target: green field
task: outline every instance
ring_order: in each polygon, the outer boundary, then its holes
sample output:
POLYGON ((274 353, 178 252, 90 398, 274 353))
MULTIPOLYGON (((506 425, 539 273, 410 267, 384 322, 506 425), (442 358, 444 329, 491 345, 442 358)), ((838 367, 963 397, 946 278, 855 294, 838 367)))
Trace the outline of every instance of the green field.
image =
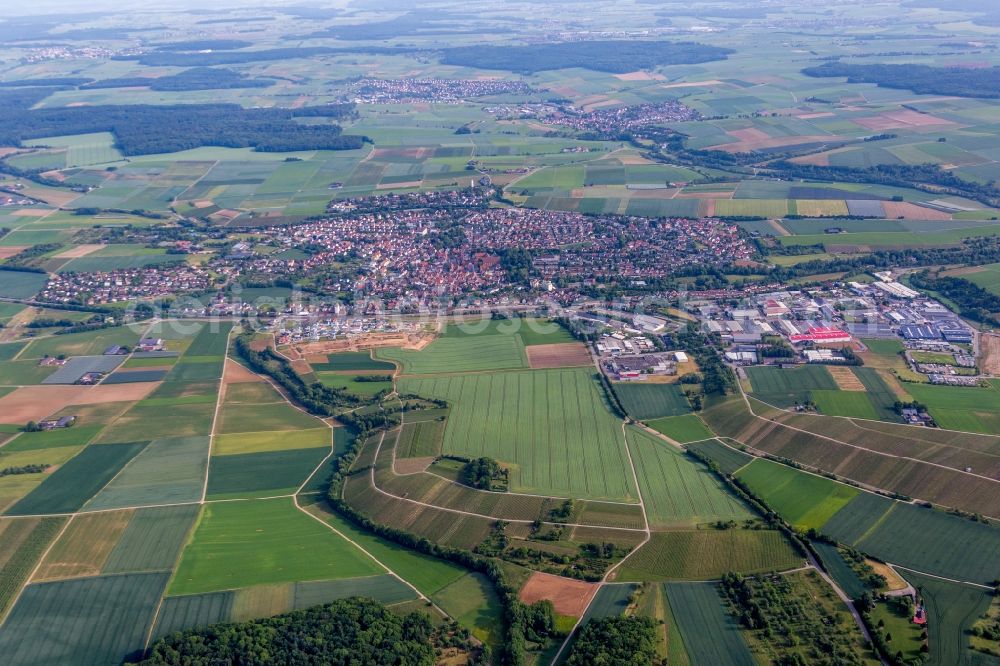
POLYGON ((33 297, 45 286, 47 278, 44 274, 14 271, 3 271, 0 283, 0 297, 25 299, 33 297))
POLYGON ((929 662, 935 664, 966 664, 978 666, 986 666, 996 663, 996 658, 973 652, 969 648, 969 632, 975 622, 988 608, 991 601, 990 591, 950 583, 927 576, 904 572, 908 580, 921 591, 927 611, 930 653, 929 662))
POLYGON ((987 584, 997 577, 997 563, 1000 556, 1000 528, 918 506, 896 502, 888 513, 871 529, 852 545, 883 560, 928 573, 955 579, 987 584), (953 544, 964 544, 963 548, 955 548, 953 544))
POLYGON ((649 421, 645 424, 681 444, 714 438, 714 433, 695 415, 689 414, 667 417, 649 421))
POLYGON ((9 520, 0 523, 0 536, 4 547, 0 567, 0 614, 5 614, 25 583, 31 577, 37 563, 63 528, 67 519, 63 518, 48 517, 35 519, 9 520))
POLYGON ((873 530, 886 513, 894 506, 894 502, 887 498, 873 493, 861 492, 852 500, 828 520, 823 526, 822 532, 844 544, 853 545, 867 533, 873 530))
POLYGON ((735 619, 729 614, 716 585, 705 583, 666 583, 665 588, 671 614, 678 624, 684 645, 693 665, 710 664, 722 666, 753 666, 757 663, 750 652, 735 619))
POLYGON ((295 509, 289 499, 206 504, 189 544, 185 549, 170 587, 171 595, 199 593, 273 583, 348 578, 382 573, 382 569, 354 546, 310 517, 295 509))
POLYGON ((78 510, 106 484, 133 458, 147 446, 146 442, 98 446, 92 445, 47 476, 41 484, 7 511, 7 515, 27 515, 49 513, 66 513, 78 510))
POLYGON ((8 361, 0 363, 0 385, 14 386, 33 385, 41 384, 47 377, 55 372, 57 368, 50 366, 39 366, 37 360, 18 360, 16 361, 8 361))
POLYGON ((451 407, 445 431, 443 452, 469 456, 487 456, 512 465, 511 484, 514 491, 571 496, 595 499, 631 499, 635 497, 629 477, 620 423, 608 410, 591 371, 586 368, 458 375, 434 378, 404 378, 400 383, 400 392, 446 399, 451 407))
POLYGON ((637 420, 648 420, 683 415, 690 412, 690 406, 680 386, 676 384, 652 384, 640 382, 632 383, 620 383, 614 383, 613 388, 626 412, 633 418, 637 420))
POLYGON ((344 352, 327 355, 327 363, 314 363, 309 365, 317 372, 332 372, 355 371, 366 373, 371 372, 376 373, 381 372, 392 373, 396 369, 394 364, 373 359, 368 352, 344 352))
POLYGON ((224 367, 224 356, 220 355, 206 356, 194 356, 185 354, 178 362, 174 364, 165 378, 166 382, 204 382, 218 380, 222 375, 224 367))
POLYGON ((185 357, 196 357, 225 356, 228 345, 228 336, 234 325, 232 322, 211 322, 200 329, 185 352, 185 357))
POLYGON ((907 384, 906 389, 914 398, 928 407, 929 412, 940 428, 988 434, 1000 433, 1000 389, 995 382, 991 382, 988 388, 918 385, 907 384))
POLYGON ((405 350, 396 348, 382 348, 377 350, 377 356, 383 359, 399 362, 405 374, 428 374, 523 368, 527 366, 524 345, 519 336, 492 334, 494 335, 441 337, 420 351, 405 350))
POLYGON ((725 530, 705 529, 653 533, 651 540, 632 555, 622 566, 619 579, 634 581, 698 580, 719 578, 728 571, 750 573, 788 570, 802 565, 805 557, 796 553, 781 532, 774 530, 758 530, 734 528, 725 530))
POLYGON ((852 371, 866 388, 864 393, 873 406, 878 419, 887 421, 896 422, 900 421, 900 417, 895 410, 895 403, 899 399, 876 369, 860 367, 853 367, 852 371))
POLYGON ((878 420, 878 415, 867 393, 858 391, 826 390, 814 390, 809 393, 819 412, 825 415, 851 417, 874 420, 878 420))
POLYGON ((431 420, 412 423, 406 423, 402 426, 397 443, 396 453, 398 457, 404 458, 427 457, 434 457, 440 455, 445 425, 444 421, 431 420))
POLYGON ((265 497, 292 493, 307 479, 329 452, 324 446, 300 449, 213 456, 210 462, 207 490, 208 497, 212 499, 265 497))
POLYGON ((186 541, 187 537, 199 514, 199 506, 188 505, 145 508, 136 510, 101 570, 105 574, 116 574, 136 572, 163 571, 170 572, 176 565, 178 556, 186 541))
POLYGON ((96 441, 102 443, 120 443, 140 440, 145 438, 162 439, 168 438, 206 436, 210 434, 215 410, 214 399, 200 399, 196 402, 191 401, 166 405, 155 402, 151 404, 141 401, 112 423, 99 435, 96 441))
MULTIPOLYGON (((306 430, 247 432, 232 434, 216 435, 212 450, 212 456, 219 456, 315 448, 329 448, 331 444, 331 431, 326 428, 314 428, 306 430)), ((317 425, 321 424, 316 420, 317 425)))
POLYGON ((960 276, 963 278, 996 295, 1000 295, 1000 264, 994 263, 978 266, 976 271, 960 276))
POLYGON ((866 338, 861 340, 868 348, 870 352, 874 354, 891 358, 896 358, 899 353, 905 349, 901 341, 897 339, 868 339, 866 338))
POLYGON ((317 372, 317 379, 326 387, 347 389, 350 392, 358 395, 367 396, 373 396, 378 393, 384 391, 391 391, 393 386, 392 381, 356 381, 356 375, 325 372, 317 372))
POLYGON ((281 402, 259 403, 235 403, 224 402, 219 413, 216 434, 254 433, 268 431, 289 431, 315 429, 322 424, 318 419, 290 405, 275 392, 275 396, 281 402))
POLYGON ((705 456, 717 464, 724 474, 733 474, 754 460, 753 456, 738 450, 716 439, 703 441, 691 444, 687 447, 705 456))
POLYGON ((808 365, 792 369, 785 369, 774 366, 758 366, 747 368, 747 374, 750 378, 755 396, 765 402, 778 407, 784 408, 810 400, 811 392, 817 390, 838 391, 838 386, 825 367, 818 365, 808 365))
POLYGON ((24 359, 42 358, 46 356, 57 356, 61 354, 69 356, 101 355, 108 346, 119 345, 131 347, 137 343, 140 336, 138 331, 130 327, 114 327, 110 328, 35 339, 21 355, 24 359))
POLYGON ((838 547, 829 543, 817 541, 812 541, 812 546, 818 554, 822 565, 841 589, 852 599, 856 599, 869 590, 850 566, 838 547))
POLYGON ((748 509, 734 496, 729 493, 722 482, 705 467, 685 456, 678 450, 636 428, 628 430, 628 439, 648 518, 654 529, 687 526, 716 521, 741 521, 753 517, 748 509))
POLYGON ((208 437, 190 437, 184 438, 154 440, 123 468, 121 472, 84 506, 86 510, 93 510, 145 505, 196 501, 200 499, 206 470, 209 445, 208 437))
POLYGON ((393 542, 381 539, 373 534, 363 530, 319 504, 309 507, 309 511, 373 555, 379 561, 397 573, 427 596, 434 594, 467 574, 466 570, 457 565, 410 550, 393 542))
POLYGON ((794 526, 801 529, 820 528, 838 511, 850 502, 859 493, 857 489, 819 476, 808 474, 769 460, 757 459, 739 471, 737 477, 768 505, 794 526))
POLYGON ((116 664, 143 647, 161 595, 170 575, 162 573, 146 573, 95 577, 29 585, 0 629, 0 650, 6 664, 13 666, 44 663, 75 663, 116 664), (55 632, 59 639, 39 640, 37 632, 40 625, 55 632))
POLYGON ((231 591, 169 597, 163 599, 156 621, 156 625, 152 635, 154 640, 172 633, 232 620, 233 606, 236 592, 231 591))
MULTIPOLYGON (((904 658, 910 660, 922 658, 921 648, 923 644, 921 637, 923 628, 913 623, 910 613, 900 612, 896 605, 890 601, 876 604, 875 608, 870 611, 872 622, 878 626, 877 630, 882 636, 891 635, 891 650, 901 652, 904 658)), ((934 661, 933 663, 961 663, 958 661, 934 661)))
MULTIPOLYGON (((25 347, 27 343, 22 342, 20 343, 8 343, 0 344, 0 361, 5 362, 11 361, 25 347)), ((0 303, 0 305, 9 305, 4 303, 0 303)))

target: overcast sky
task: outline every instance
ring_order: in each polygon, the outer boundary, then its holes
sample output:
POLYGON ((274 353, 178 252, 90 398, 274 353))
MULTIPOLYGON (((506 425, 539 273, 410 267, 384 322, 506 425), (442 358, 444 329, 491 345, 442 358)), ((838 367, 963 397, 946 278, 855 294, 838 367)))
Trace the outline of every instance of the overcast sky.
POLYGON ((4 15, 14 15, 18 16, 56 13, 63 12, 82 13, 98 11, 113 11, 120 12, 129 8, 148 10, 173 9, 181 10, 190 9, 205 9, 246 8, 289 5, 302 5, 328 7, 344 7, 348 5, 348 0, 326 0, 320 1, 298 0, 250 0, 178 0, 31 0, 27 2, 18 2, 14 0, 2 0, 4 15))

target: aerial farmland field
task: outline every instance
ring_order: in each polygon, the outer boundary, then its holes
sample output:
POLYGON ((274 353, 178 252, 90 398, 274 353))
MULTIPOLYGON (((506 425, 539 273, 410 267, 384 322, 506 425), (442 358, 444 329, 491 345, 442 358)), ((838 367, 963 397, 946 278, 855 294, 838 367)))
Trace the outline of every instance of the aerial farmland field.
POLYGON ((713 432, 695 415, 688 414, 677 416, 649 420, 646 425, 680 443, 685 443, 704 440, 713 438, 713 432))
POLYGON ((430 344, 427 348, 419 351, 392 349, 380 349, 376 352, 379 358, 402 363, 404 373, 410 375, 524 368, 527 364, 523 343, 518 335, 487 335, 482 337, 443 337, 430 344))
MULTIPOLYGON (((893 661, 896 649, 931 666, 987 666, 995 657, 970 651, 972 623, 984 613, 1000 568, 1000 382, 986 333, 1000 324, 1000 91, 996 9, 984 0, 722 3, 535 2, 527 14, 498 3, 282 3, 277 7, 187 9, 157 0, 116 13, 100 2, 80 15, 46 1, 5 7, 0 32, 0 663, 172 663, 196 652, 205 661, 296 662, 291 649, 326 650, 341 637, 292 632, 302 617, 286 613, 357 595, 377 599, 391 624, 412 610, 431 617, 428 659, 447 664, 646 664, 655 658, 680 666, 893 661), (927 652, 907 613, 885 618, 895 637, 879 655, 861 649, 864 633, 839 601, 865 593, 848 546, 897 570, 928 604, 927 652), (805 364, 801 351, 840 346, 798 341, 785 326, 837 326, 876 336, 851 343, 863 365, 805 364), (671 377, 608 383, 617 356, 638 357, 684 349, 694 360, 671 377), (902 322, 933 326, 953 321, 974 334, 969 346, 903 354, 902 322), (975 356, 978 387, 936 385, 907 359, 952 363, 959 348, 975 356), (579 659, 582 630, 606 617, 628 629, 600 636, 601 659, 579 659), (903 402, 926 406, 937 428, 904 424, 903 402), (778 520, 818 541, 817 562, 800 551, 778 520), (559 590, 586 590, 571 614, 559 613, 559 590), (904 299, 873 285, 894 279, 923 293, 904 299), (639 344, 599 353, 603 334, 639 344), (747 488, 777 515, 739 499, 747 488), (557 614, 517 603, 553 600, 557 614), (231 637, 224 655, 208 653, 218 637, 231 637), (278 617, 272 624, 209 626, 278 617)), ((366 656, 338 654, 343 661, 369 661, 390 652, 371 639, 366 656)))
POLYGON ((170 588, 170 594, 191 594, 271 583, 346 578, 378 574, 383 570, 353 545, 310 518, 295 510, 289 498, 213 504, 204 509, 190 543, 185 549, 170 588), (243 563, 235 571, 230 565, 234 557, 243 563), (234 541, 232 534, 243 535, 234 541))
POLYGON ((606 407, 591 369, 564 369, 493 373, 480 373, 433 378, 405 378, 400 381, 400 391, 447 399, 452 406, 445 429, 443 451, 466 455, 486 455, 516 465, 512 487, 525 491, 603 499, 628 499, 636 497, 628 474, 621 428, 606 407))
POLYGON ((742 503, 726 491, 722 483, 706 469, 671 446, 637 429, 628 429, 628 440, 645 505, 647 515, 652 525, 657 528, 675 528, 717 521, 741 521, 750 518, 751 514, 742 503))
POLYGON ((684 415, 690 412, 690 407, 679 385, 673 384, 619 383, 612 385, 627 413, 637 420, 645 420, 684 415))
POLYGON ((619 577, 623 581, 709 580, 718 578, 728 571, 750 573, 787 570, 801 566, 804 557, 795 551, 782 533, 775 530, 761 530, 736 528, 721 530, 707 527, 707 529, 655 532, 648 543, 639 548, 623 565, 619 577))
POLYGON ((753 457, 737 449, 727 445, 720 440, 714 439, 701 441, 691 444, 686 447, 708 458, 719 466, 722 472, 726 474, 733 474, 753 461, 753 457))
POLYGON ((805 402, 814 390, 836 391, 838 387, 825 367, 818 365, 812 365, 791 369, 784 369, 776 367, 753 367, 746 369, 752 383, 754 394, 767 403, 780 407, 787 407, 797 402, 805 402))
POLYGON ((736 476, 774 509, 795 526, 802 529, 819 528, 832 516, 859 493, 856 489, 821 477, 800 472, 789 467, 759 458, 740 470, 736 476))
POLYGON ((1000 390, 993 382, 986 388, 935 386, 915 386, 909 389, 916 399, 927 405, 939 426, 947 429, 971 432, 994 434, 1000 431, 1000 420, 997 416, 997 410, 1000 405, 1000 390))
POLYGON ((665 588, 672 615, 678 624, 685 648, 693 664, 710 663, 731 666, 749 666, 756 663, 742 636, 735 618, 729 615, 715 583, 686 583, 667 583, 665 588))

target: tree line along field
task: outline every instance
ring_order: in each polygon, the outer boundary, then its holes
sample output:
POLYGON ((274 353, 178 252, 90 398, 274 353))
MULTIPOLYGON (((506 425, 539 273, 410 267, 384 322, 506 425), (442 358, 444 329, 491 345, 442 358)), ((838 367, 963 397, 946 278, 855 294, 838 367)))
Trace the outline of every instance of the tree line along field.
POLYGON ((461 618, 463 625, 468 627, 478 636, 485 639, 488 632, 496 630, 502 611, 498 599, 480 577, 457 565, 425 555, 379 538, 358 528, 338 515, 329 511, 323 504, 315 504, 306 508, 309 512, 322 520, 362 548, 453 617, 461 618))

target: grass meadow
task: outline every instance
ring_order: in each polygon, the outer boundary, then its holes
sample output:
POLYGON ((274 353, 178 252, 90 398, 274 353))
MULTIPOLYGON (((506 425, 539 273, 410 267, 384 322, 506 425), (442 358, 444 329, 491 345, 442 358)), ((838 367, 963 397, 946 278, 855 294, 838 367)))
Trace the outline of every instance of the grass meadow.
POLYGON ((799 471, 781 464, 758 458, 739 471, 737 477, 757 495, 795 527, 803 529, 820 528, 839 510, 849 503, 860 491, 852 487, 821 477, 799 471))
POLYGON ((170 594, 187 594, 239 588, 271 583, 348 578, 382 573, 382 569, 359 550, 344 539, 293 507, 290 498, 227 503, 214 503, 205 506, 189 545, 185 549, 170 587, 170 594))

